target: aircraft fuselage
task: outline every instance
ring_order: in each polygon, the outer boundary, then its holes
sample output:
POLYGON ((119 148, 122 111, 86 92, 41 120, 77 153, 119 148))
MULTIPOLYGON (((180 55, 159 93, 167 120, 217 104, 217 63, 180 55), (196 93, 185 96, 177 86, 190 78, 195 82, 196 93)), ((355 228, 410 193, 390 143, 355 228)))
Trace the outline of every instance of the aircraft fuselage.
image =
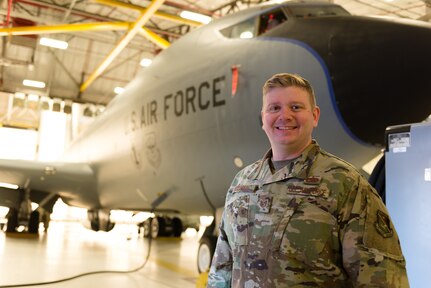
POLYGON ((262 156, 270 146, 260 124, 261 88, 270 75, 281 72, 298 73, 310 81, 314 88, 321 115, 314 137, 324 149, 341 157, 360 167, 380 152, 378 135, 381 128, 382 141, 385 127, 395 121, 418 121, 430 114, 429 101, 423 97, 431 88, 426 81, 414 86, 394 81, 401 72, 409 79, 406 83, 426 77, 416 69, 430 67, 430 59, 424 54, 431 50, 431 30, 429 26, 345 15, 310 18, 297 18, 289 12, 289 4, 257 8, 221 19, 194 31, 174 44, 155 59, 152 66, 146 69, 126 87, 126 91, 114 99, 94 124, 73 144, 66 157, 78 162, 89 161, 95 172, 100 207, 111 209, 178 211, 190 214, 212 214, 212 208, 203 195, 205 191, 214 207, 223 206, 226 191, 235 173, 262 156), (272 30, 250 39, 230 38, 222 33, 226 28, 270 14, 273 9, 281 9, 288 19, 272 30), (404 37, 410 39, 414 34, 427 37, 415 55, 405 54, 398 60, 391 57, 414 43, 405 44, 404 37), (408 89, 410 96, 421 103, 415 113, 406 110, 405 93, 408 89), (238 68, 238 79, 233 75, 238 68), (388 111, 389 104, 396 108, 388 111), (393 46, 396 38, 399 46, 393 46))

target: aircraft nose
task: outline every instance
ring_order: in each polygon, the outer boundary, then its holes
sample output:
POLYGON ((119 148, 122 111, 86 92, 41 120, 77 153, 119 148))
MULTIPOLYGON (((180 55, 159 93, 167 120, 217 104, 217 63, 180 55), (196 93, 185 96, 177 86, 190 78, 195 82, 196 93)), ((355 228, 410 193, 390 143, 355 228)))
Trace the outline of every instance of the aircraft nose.
POLYGON ((337 31, 329 36, 326 61, 331 77, 335 100, 340 115, 351 132, 364 142, 384 145, 384 129, 389 125, 419 122, 425 120, 431 113, 431 79, 429 78, 431 66, 431 25, 425 24, 421 25, 367 18, 362 17, 356 20, 348 22, 337 31))

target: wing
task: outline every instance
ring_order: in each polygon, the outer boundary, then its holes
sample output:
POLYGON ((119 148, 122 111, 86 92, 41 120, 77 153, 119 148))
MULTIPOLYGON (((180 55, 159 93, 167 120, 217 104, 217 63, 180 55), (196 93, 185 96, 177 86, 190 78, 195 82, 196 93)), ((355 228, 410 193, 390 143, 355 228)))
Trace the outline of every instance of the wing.
POLYGON ((36 161, 0 159, 0 182, 7 184, 18 185, 17 189, 5 188, 1 188, 0 197, 0 205, 10 207, 19 207, 19 203, 22 199, 24 190, 29 189, 30 193, 30 199, 34 202, 39 203, 47 199, 47 197, 52 198, 59 195, 67 204, 86 208, 99 207, 99 202, 96 187, 96 182, 95 175, 91 166, 87 163, 40 162, 36 161))

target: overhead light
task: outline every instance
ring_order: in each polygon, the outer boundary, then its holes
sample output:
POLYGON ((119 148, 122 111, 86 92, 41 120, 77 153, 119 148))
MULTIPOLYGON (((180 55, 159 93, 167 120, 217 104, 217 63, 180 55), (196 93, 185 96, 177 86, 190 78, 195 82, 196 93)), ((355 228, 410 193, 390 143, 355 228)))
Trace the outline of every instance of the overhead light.
POLYGON ((116 87, 115 86, 114 91, 116 94, 122 94, 120 93, 124 92, 125 89, 122 87, 116 87))
POLYGON ((148 67, 152 64, 152 60, 148 58, 144 58, 140 61, 140 65, 143 67, 148 67))
POLYGON ((54 39, 42 37, 39 42, 42 45, 54 48, 61 49, 67 49, 68 45, 68 43, 67 42, 54 39))
POLYGON ((26 86, 38 88, 45 88, 45 84, 44 82, 31 80, 26 79, 24 80, 23 81, 23 85, 26 86))
POLYGON ((0 187, 2 188, 15 189, 15 190, 19 188, 19 186, 17 185, 8 183, 0 182, 0 187))
POLYGON ((191 20, 203 23, 204 24, 208 24, 213 19, 210 17, 205 15, 192 12, 184 10, 180 13, 180 17, 190 20, 191 20))

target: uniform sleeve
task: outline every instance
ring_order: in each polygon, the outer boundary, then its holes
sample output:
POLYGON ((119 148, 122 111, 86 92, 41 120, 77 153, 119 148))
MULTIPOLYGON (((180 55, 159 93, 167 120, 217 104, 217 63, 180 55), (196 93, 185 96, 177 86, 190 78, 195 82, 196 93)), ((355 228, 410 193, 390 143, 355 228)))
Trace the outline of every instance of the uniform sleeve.
POLYGON ((398 236, 385 206, 380 198, 368 182, 361 176, 358 183, 350 193, 343 211, 343 215, 347 216, 341 224, 340 229, 340 236, 342 247, 343 265, 349 276, 352 287, 381 287, 402 288, 409 287, 404 258, 401 249, 398 236))
POLYGON ((225 214, 224 212, 220 226, 220 231, 212 263, 208 277, 208 281, 207 288, 224 288, 231 287, 232 267, 232 255, 231 248, 228 241, 225 231, 224 227, 225 221, 225 214))

